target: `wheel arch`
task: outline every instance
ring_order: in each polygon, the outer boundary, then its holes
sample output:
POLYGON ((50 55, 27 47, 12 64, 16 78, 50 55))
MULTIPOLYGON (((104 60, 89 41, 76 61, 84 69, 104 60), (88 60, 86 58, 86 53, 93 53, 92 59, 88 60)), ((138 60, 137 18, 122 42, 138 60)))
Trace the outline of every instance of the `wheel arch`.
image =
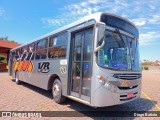
POLYGON ((52 88, 53 83, 56 78, 60 80, 61 81, 58 75, 56 74, 52 74, 49 78, 49 80, 47 88, 49 90, 53 89, 52 88))

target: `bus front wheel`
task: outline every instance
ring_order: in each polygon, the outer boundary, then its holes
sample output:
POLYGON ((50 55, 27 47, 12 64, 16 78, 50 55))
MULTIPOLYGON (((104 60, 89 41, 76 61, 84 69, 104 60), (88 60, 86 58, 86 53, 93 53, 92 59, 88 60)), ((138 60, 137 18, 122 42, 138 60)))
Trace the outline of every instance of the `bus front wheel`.
POLYGON ((59 79, 55 79, 53 83, 52 90, 53 97, 55 102, 59 104, 64 102, 66 98, 66 97, 62 95, 62 84, 60 80, 59 79))

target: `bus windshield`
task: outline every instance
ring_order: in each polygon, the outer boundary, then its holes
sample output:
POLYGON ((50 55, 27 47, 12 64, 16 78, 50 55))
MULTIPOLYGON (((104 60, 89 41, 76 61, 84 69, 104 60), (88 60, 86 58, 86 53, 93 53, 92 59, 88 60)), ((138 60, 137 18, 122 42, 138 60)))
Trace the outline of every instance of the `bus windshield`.
POLYGON ((112 69, 121 70, 132 70, 137 71, 141 70, 139 59, 139 53, 138 44, 136 40, 128 36, 121 34, 121 38, 120 35, 115 31, 105 31, 105 45, 98 51, 97 60, 99 66, 112 69))

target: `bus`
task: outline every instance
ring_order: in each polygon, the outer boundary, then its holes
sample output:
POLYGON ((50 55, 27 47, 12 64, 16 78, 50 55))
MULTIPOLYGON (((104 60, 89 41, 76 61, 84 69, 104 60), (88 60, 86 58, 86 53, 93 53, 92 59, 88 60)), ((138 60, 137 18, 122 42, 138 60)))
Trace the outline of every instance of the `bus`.
POLYGON ((110 106, 114 105, 121 104, 134 100, 140 97, 141 93, 141 82, 142 74, 139 56, 139 34, 138 30, 134 24, 128 20, 122 17, 108 13, 102 12, 97 12, 99 13, 92 14, 82 18, 68 25, 51 32, 34 40, 33 41, 15 48, 10 51, 9 64, 9 74, 11 79, 15 81, 16 84, 19 84, 23 82, 33 85, 46 90, 52 90, 53 97, 55 102, 59 104, 65 101, 66 97, 93 107, 99 107, 110 106))

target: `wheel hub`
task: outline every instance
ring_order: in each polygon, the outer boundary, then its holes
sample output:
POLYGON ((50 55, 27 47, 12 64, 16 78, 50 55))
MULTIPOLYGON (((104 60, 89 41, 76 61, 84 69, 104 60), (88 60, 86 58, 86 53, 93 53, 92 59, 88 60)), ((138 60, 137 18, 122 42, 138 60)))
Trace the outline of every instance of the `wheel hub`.
POLYGON ((14 79, 17 81, 15 82, 18 82, 18 78, 14 79))
POLYGON ((54 97, 55 96, 59 96, 59 86, 56 84, 55 83, 53 90, 54 97))

